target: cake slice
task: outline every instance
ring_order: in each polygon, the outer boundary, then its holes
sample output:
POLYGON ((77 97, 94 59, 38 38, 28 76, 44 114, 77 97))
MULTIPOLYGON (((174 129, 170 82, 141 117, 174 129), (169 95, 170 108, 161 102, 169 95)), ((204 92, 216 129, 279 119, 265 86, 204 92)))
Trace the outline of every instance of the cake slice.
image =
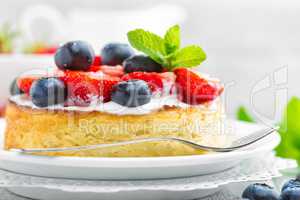
MULTIPOLYGON (((70 147, 99 144, 104 144, 143 138, 164 137, 175 137, 182 138, 208 145, 221 146, 227 143, 226 135, 224 136, 221 131, 224 114, 220 96, 224 89, 219 81, 192 69, 187 69, 199 64, 205 59, 205 55, 201 48, 193 45, 180 49, 179 45, 178 26, 173 26, 166 34, 165 39, 149 32, 139 29, 129 32, 128 37, 129 41, 134 48, 143 52, 148 55, 136 55, 130 45, 119 43, 110 43, 103 48, 100 56, 96 56, 90 45, 82 41, 74 41, 66 43, 58 49, 55 55, 55 62, 58 68, 50 70, 52 74, 35 75, 35 74, 20 76, 17 80, 18 93, 12 93, 7 107, 6 116, 7 125, 6 129, 5 146, 7 150, 14 148, 43 148, 70 147), (146 40, 152 41, 156 38, 157 42, 149 45, 146 40)), ((147 142, 138 144, 83 151, 47 153, 42 155, 57 156, 114 157, 180 156, 185 155, 193 155, 206 153, 177 142, 161 141, 163 142, 147 142)))

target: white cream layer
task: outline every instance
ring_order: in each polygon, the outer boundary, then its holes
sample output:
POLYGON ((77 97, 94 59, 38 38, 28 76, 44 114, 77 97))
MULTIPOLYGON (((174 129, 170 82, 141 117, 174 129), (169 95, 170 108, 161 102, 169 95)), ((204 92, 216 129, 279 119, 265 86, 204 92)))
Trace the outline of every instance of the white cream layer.
MULTIPOLYGON (((52 109, 58 110, 77 111, 88 112, 95 111, 104 112, 117 115, 143 115, 151 113, 161 109, 165 106, 168 106, 182 108, 184 109, 190 107, 195 107, 204 108, 207 110, 217 110, 218 106, 217 99, 209 104, 193 106, 182 102, 177 99, 176 96, 168 95, 170 96, 158 97, 152 98, 150 102, 144 105, 136 107, 131 108, 123 106, 111 101, 106 103, 101 103, 93 104, 87 107, 71 106, 65 107, 62 105, 57 105, 49 106, 45 109, 53 110, 52 109)), ((26 98, 22 95, 17 95, 10 97, 10 100, 16 103, 17 105, 29 107, 35 109, 44 109, 46 108, 41 108, 34 105, 30 99, 26 98)))

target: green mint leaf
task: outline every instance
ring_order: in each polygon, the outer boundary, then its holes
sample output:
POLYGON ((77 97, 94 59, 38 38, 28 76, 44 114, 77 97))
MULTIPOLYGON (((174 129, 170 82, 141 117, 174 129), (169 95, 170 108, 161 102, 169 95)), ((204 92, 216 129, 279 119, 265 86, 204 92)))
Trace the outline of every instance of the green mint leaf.
POLYGON ((146 31, 142 29, 138 29, 128 32, 127 36, 130 43, 134 48, 146 54, 154 60, 159 63, 163 65, 167 64, 166 63, 164 56, 168 55, 167 54, 166 52, 164 39, 157 35, 148 31, 146 31))
POLYGON ((240 106, 237 112, 237 119, 241 121, 251 122, 255 122, 254 120, 245 107, 241 106, 241 108, 240 106))
POLYGON ((193 67, 198 65, 207 58, 204 52, 199 46, 193 45, 180 49, 180 28, 177 24, 167 30, 167 31, 163 38, 155 34, 145 30, 141 29, 136 29, 132 31, 128 32, 127 36, 130 43, 134 48, 144 53, 163 66, 169 70, 172 70, 176 67, 193 67))
POLYGON ((285 158, 295 159, 298 163, 299 166, 300 162, 300 125, 299 120, 300 122, 300 99, 296 97, 293 97, 289 102, 287 106, 286 107, 284 115, 280 125, 279 133, 281 137, 281 141, 279 145, 275 148, 276 154, 278 156, 285 158))
POLYGON ((191 67, 199 65, 202 62, 206 59, 206 55, 202 49, 198 46, 194 45, 192 45, 183 48, 174 53, 175 54, 168 59, 170 59, 169 63, 171 63, 171 66, 174 67, 191 67))
POLYGON ((179 25, 175 25, 168 29, 164 37, 166 50, 168 54, 172 53, 179 49, 180 47, 180 29, 179 25))

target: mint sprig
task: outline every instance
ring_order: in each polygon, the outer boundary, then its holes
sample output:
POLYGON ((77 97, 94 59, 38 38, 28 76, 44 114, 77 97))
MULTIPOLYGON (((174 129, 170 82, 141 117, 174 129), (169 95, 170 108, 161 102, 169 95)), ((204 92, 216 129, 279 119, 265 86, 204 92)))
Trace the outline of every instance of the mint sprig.
POLYGON ((281 137, 281 141, 279 145, 276 147, 275 152, 276 150, 276 155, 280 157, 294 159, 298 162, 298 166, 300 166, 300 122, 299 124, 300 116, 300 99, 296 97, 292 97, 292 98, 287 105, 285 111, 283 118, 280 124, 280 128, 279 131, 278 131, 281 137))
POLYGON ((128 32, 127 36, 130 43, 134 48, 146 54, 154 60, 170 70, 172 70, 177 67, 193 67, 198 65, 206 59, 206 55, 200 46, 192 45, 180 49, 180 28, 177 24, 168 29, 163 38, 155 34, 145 30, 141 29, 137 29, 128 32))
POLYGON ((169 54, 173 53, 180 48, 180 29, 179 25, 176 25, 168 29, 164 37, 165 46, 167 54, 169 54))
MULTIPOLYGON (((300 165, 300 122, 299 124, 300 118, 300 98, 296 97, 292 97, 286 106, 283 116, 282 120, 278 123, 279 127, 278 133, 280 134, 281 140, 278 146, 275 148, 276 156, 283 158, 293 159, 297 161, 299 167, 300 165)), ((241 107, 238 111, 237 116, 239 120, 248 121, 252 121, 253 119, 249 114, 245 107, 241 107)))
POLYGON ((241 121, 250 122, 255 122, 253 118, 249 113, 247 109, 243 106, 240 106, 238 109, 237 113, 236 114, 237 119, 241 121))
POLYGON ((200 63, 206 59, 206 55, 202 49, 198 46, 194 45, 191 45, 178 50, 178 51, 175 52, 172 58, 174 58, 169 62, 171 62, 171 66, 176 67, 184 66, 185 67, 191 67, 199 65, 200 63))
POLYGON ((163 63, 164 61, 164 56, 166 56, 167 55, 165 46, 164 41, 164 39, 157 35, 148 31, 146 31, 142 29, 136 29, 136 30, 128 32, 127 36, 130 43, 134 48, 138 50, 143 52, 149 56, 154 60, 159 63, 163 63))

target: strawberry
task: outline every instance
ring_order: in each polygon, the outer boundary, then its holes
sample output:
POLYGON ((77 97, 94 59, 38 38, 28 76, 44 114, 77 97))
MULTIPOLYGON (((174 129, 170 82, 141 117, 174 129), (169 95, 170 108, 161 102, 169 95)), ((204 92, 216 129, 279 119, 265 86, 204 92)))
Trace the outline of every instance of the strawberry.
POLYGON ((104 74, 116 77, 122 77, 124 74, 124 67, 119 65, 115 66, 110 66, 102 65, 101 68, 101 70, 104 74))
POLYGON ((100 66, 102 62, 102 60, 100 56, 98 55, 96 55, 94 59, 94 61, 92 65, 95 66, 100 66))
POLYGON ((194 105, 201 104, 214 100, 220 93, 218 86, 215 84, 206 80, 206 79, 202 78, 197 74, 185 68, 179 68, 174 70, 174 72, 176 75, 176 87, 178 95, 179 100, 180 100, 186 103, 194 105))
POLYGON ((101 70, 101 66, 99 65, 94 65, 90 66, 90 67, 88 71, 93 72, 97 72, 101 70))
POLYGON ((110 76, 104 76, 104 78, 100 80, 99 85, 100 83, 100 97, 101 97, 103 102, 107 102, 111 100, 111 93, 114 85, 118 83, 120 80, 120 78, 118 78, 110 76))
POLYGON ((162 72, 164 73, 160 73, 160 75, 162 78, 164 82, 164 90, 163 94, 166 95, 170 95, 170 94, 172 95, 177 92, 176 91, 175 85, 176 75, 172 72, 162 72))
POLYGON ((164 72, 159 74, 162 78, 164 80, 170 82, 175 82, 176 77, 174 73, 170 72, 164 72))
POLYGON ((127 74, 122 77, 122 80, 125 81, 135 79, 143 80, 148 83, 149 86, 152 92, 157 92, 162 90, 163 88, 163 84, 162 77, 157 73, 153 72, 149 73, 145 72, 133 72, 128 74, 127 74))
POLYGON ((17 83, 18 88, 22 91, 28 95, 29 95, 31 86, 34 81, 38 79, 38 77, 30 76, 26 76, 28 77, 22 77, 18 78, 17 83))
POLYGON ((105 75, 102 73, 96 73, 90 72, 90 73, 78 71, 70 71, 66 70, 61 78, 67 86, 68 90, 68 99, 69 97, 68 105, 85 106, 90 105, 94 101, 99 99, 97 98, 101 98, 103 102, 111 101, 110 100, 112 87, 119 81, 119 78, 105 75))
POLYGON ((98 98, 99 93, 98 92, 98 87, 96 83, 91 79, 83 72, 75 71, 65 71, 63 76, 59 78, 61 78, 64 82, 67 87, 68 91, 68 105, 85 106, 87 106, 92 102, 93 98, 98 98))
POLYGON ((120 65, 116 66, 108 66, 104 65, 100 66, 94 65, 90 67, 89 71, 92 72, 98 72, 100 71, 107 75, 115 77, 122 77, 124 74, 124 68, 121 66, 120 65))

